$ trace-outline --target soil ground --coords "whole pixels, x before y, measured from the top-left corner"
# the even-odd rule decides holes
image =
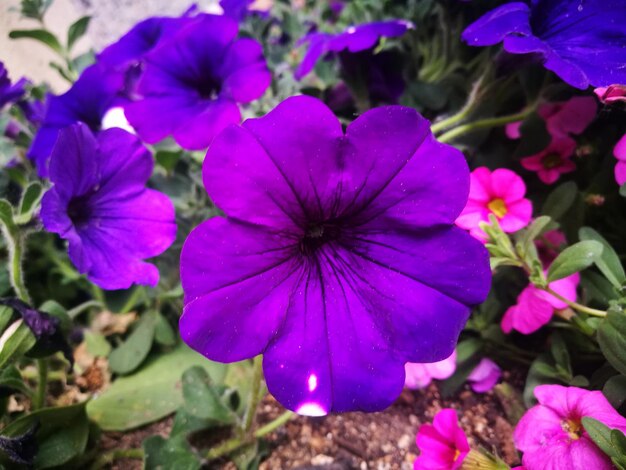
[[[261,470],[287,469],[308,470],[346,470],[350,469],[411,470],[418,451],[415,442],[415,435],[421,424],[431,422],[434,415],[442,408],[450,407],[458,410],[461,424],[468,437],[472,448],[482,447],[498,454],[507,464],[518,464],[518,456],[513,446],[513,426],[507,419],[502,402],[495,393],[477,394],[465,387],[449,400],[442,398],[436,385],[432,383],[427,389],[419,391],[405,390],[395,404],[383,412],[370,414],[360,413],[350,413],[319,418],[298,417],[266,438],[271,452],[261,464]],[[173,419],[169,418],[135,431],[123,433],[105,433],[101,443],[102,450],[138,447],[146,437],[156,434],[167,436]],[[269,395],[260,406],[259,424],[267,423],[284,411]],[[138,460],[119,460],[110,468],[124,470],[142,468]],[[207,468],[235,470],[235,465],[225,462],[212,462]],[[508,382],[518,382],[506,373],[503,378]]]

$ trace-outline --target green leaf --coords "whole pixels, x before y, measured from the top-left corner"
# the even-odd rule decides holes
[[[155,329],[155,340],[160,344],[164,346],[170,347],[176,345],[176,335],[173,329],[170,324],[164,316],[160,312],[156,312],[157,317]]]
[[[553,360],[549,354],[543,353],[538,356],[532,363],[527,376],[523,394],[524,405],[529,408],[535,404],[537,400],[534,395],[534,390],[536,386],[548,383],[553,383],[558,380],[558,374],[553,365]]]
[[[619,192],[620,196],[625,197],[626,197],[626,183],[622,184],[619,190]]]
[[[29,398],[32,394],[31,389],[25,384],[19,371],[15,366],[9,366],[3,370],[0,374],[0,386],[23,394]]]
[[[189,414],[204,419],[211,419],[226,424],[232,424],[234,421],[234,416],[227,406],[224,405],[216,392],[208,374],[205,369],[200,366],[193,366],[184,372],[182,377],[183,393],[185,404],[185,411]]]
[[[156,435],[146,438],[143,443],[144,455],[144,470],[151,470],[172,469],[181,470],[199,470],[201,467],[198,457],[193,454],[189,445],[184,435],[177,435],[166,439],[161,436]]]
[[[16,217],[15,215],[15,222],[19,224],[26,224],[32,219],[33,213],[36,209],[43,195],[43,187],[41,183],[35,181],[28,184],[21,197]]]
[[[614,408],[619,408],[626,400],[626,376],[620,375],[616,375],[607,380],[603,387],[602,392]]]
[[[550,217],[555,220],[560,220],[563,215],[570,209],[576,198],[578,193],[578,188],[576,184],[570,181],[560,185],[551,192],[547,198],[542,208],[541,213]]]
[[[626,437],[623,432],[618,429],[612,429],[610,434],[611,442],[613,446],[623,458],[619,459],[624,462],[626,457]]]
[[[71,25],[68,30],[67,43],[67,47],[68,51],[71,50],[76,41],[82,37],[86,32],[90,22],[91,18],[90,16],[84,16],[79,19]]]
[[[603,354],[611,365],[622,374],[626,376],[626,315],[623,313],[609,310],[606,317],[601,322],[597,332],[598,343]]]
[[[9,38],[14,39],[29,38],[40,42],[46,45],[60,55],[63,55],[63,48],[55,35],[49,31],[44,29],[35,29],[31,30],[14,30],[9,33]]]
[[[13,207],[8,201],[4,199],[0,199],[0,221],[6,228],[9,232],[13,232],[15,230],[15,226],[13,214]]]
[[[109,365],[111,370],[115,373],[123,375],[134,371],[146,358],[152,346],[155,332],[156,320],[156,312],[150,311],[142,315],[135,329],[121,345],[111,352],[109,359]]]
[[[85,341],[87,350],[92,356],[99,357],[107,357],[111,351],[111,345],[102,334],[94,332],[89,331],[85,331],[84,336]]]
[[[210,361],[181,343],[170,353],[153,358],[140,370],[132,375],[119,378],[102,394],[88,403],[87,410],[88,416],[104,430],[121,431],[135,428],[160,419],[172,413],[184,404],[181,382],[181,372],[195,365],[204,367],[214,382],[219,384],[223,382],[227,369],[226,365]]]
[[[23,434],[37,422],[41,425],[36,434],[39,450],[35,459],[35,468],[47,468],[62,465],[68,462],[76,456],[84,452],[87,442],[89,431],[88,423],[85,411],[85,402],[67,407],[44,408],[33,412],[14,421],[3,430],[2,434],[11,437]]]
[[[617,289],[621,289],[622,285],[626,282],[626,274],[617,254],[611,245],[596,231],[589,227],[582,227],[579,231],[579,236],[581,240],[595,240],[603,245],[602,255],[594,261],[598,268],[602,273]]]
[[[36,342],[36,338],[26,324],[20,319],[13,323],[5,330],[0,338],[0,369],[5,367],[15,360],[22,356],[34,346]]]
[[[565,342],[562,336],[558,333],[554,333],[551,338],[552,343],[551,346],[551,353],[555,360],[556,364],[566,371],[568,376],[571,377],[573,372],[570,361],[570,356]]]
[[[562,252],[557,257],[550,266],[547,278],[548,282],[550,282],[567,277],[588,267],[595,262],[602,254],[603,250],[603,246],[600,242],[593,240],[585,240],[577,243],[567,248]]]
[[[589,436],[593,441],[604,453],[610,457],[619,458],[620,456],[620,451],[615,446],[611,439],[611,429],[599,421],[589,417],[583,417],[581,421]]]

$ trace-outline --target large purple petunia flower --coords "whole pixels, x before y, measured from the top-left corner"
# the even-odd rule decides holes
[[[238,32],[237,22],[230,18],[214,15],[199,15],[192,24],[178,32],[172,39],[155,48],[145,56],[144,70],[137,86],[137,92],[141,97],[139,101],[129,104],[126,109],[126,116],[131,124],[146,142],[155,143],[171,134],[179,145],[190,150],[206,148],[216,134],[231,123],[239,123],[241,116],[237,103],[245,103],[260,97],[270,84],[271,75],[265,63],[261,45],[253,39],[235,39]]]
[[[61,130],[50,161],[50,178],[54,185],[43,197],[41,215],[45,229],[58,234],[69,242],[69,255],[74,265],[94,283],[105,289],[121,289],[130,287],[134,283],[155,286],[159,278],[157,267],[142,260],[159,255],[169,247],[175,238],[174,208],[168,197],[159,192],[145,187],[154,167],[150,154],[136,137],[122,129],[114,128],[103,131],[94,137],[87,126],[81,123]]]
[[[120,94],[124,87],[124,74],[105,68],[98,63],[87,68],[67,92],[59,96],[50,95],[47,100],[47,110],[41,127],[37,133],[28,152],[28,157],[35,161],[39,176],[48,177],[48,161],[59,132],[63,128],[78,122],[84,122],[93,132],[101,130],[102,119],[107,111],[113,106],[125,102]]]
[[[1,60],[0,63],[0,110],[6,105],[18,101],[25,93],[25,87],[27,83],[26,79],[22,78],[13,84],[8,76],[8,72]]]
[[[381,37],[397,37],[402,35],[409,29],[413,28],[413,24],[405,20],[391,20],[387,21],[373,22],[349,27],[341,33],[336,34],[317,32],[311,33],[300,39],[299,44],[308,43],[308,49],[300,65],[294,75],[299,80],[311,72],[318,60],[326,54],[346,50],[353,53],[370,49],[376,45]]]
[[[591,85],[597,87],[626,82],[626,2],[620,0],[531,0],[530,5],[520,2],[514,2],[503,5],[486,14],[466,29],[461,37],[471,46],[487,46],[503,42],[505,51],[515,54],[537,54],[546,67],[572,86],[583,89]]]
[[[482,244],[452,225],[467,201],[470,174],[462,154],[450,146],[439,144],[431,134],[428,122],[412,109],[396,106],[378,108],[364,113],[344,130],[336,116],[318,99],[301,96],[289,98],[264,117],[226,128],[211,144],[203,168],[204,187],[227,217],[215,217],[193,230],[184,245],[181,257],[181,274],[186,304],[180,322],[181,337],[193,348],[213,360],[229,362],[264,354],[264,372],[269,390],[285,407],[310,416],[353,410],[375,411],[387,407],[403,390],[405,362],[433,362],[449,357],[469,313],[469,306],[483,301],[491,284],[488,256]]]

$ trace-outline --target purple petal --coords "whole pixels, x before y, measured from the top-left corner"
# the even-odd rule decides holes
[[[289,303],[290,294],[297,280],[296,267],[290,259],[293,246],[286,245],[274,231],[222,218],[214,218],[194,229],[185,242],[181,256],[181,279],[186,297],[186,305],[180,321],[181,336],[190,346],[213,360],[231,362],[254,356],[263,351],[283,322]]]
[[[519,2],[512,2],[501,6],[491,11],[469,26],[464,31],[462,35],[462,39],[471,46],[489,46],[501,42],[504,38],[510,34],[518,34],[524,36],[532,35],[529,21],[530,17],[530,9],[527,4]]]

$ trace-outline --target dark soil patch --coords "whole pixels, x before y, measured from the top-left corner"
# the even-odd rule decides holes
[[[316,469],[323,470],[372,469],[382,470],[411,469],[418,452],[415,442],[415,435],[421,424],[432,422],[433,417],[440,409],[449,407],[458,410],[461,425],[468,436],[472,448],[482,447],[497,454],[509,464],[518,464],[518,457],[512,443],[513,425],[508,421],[500,400],[493,392],[478,395],[466,387],[450,399],[442,399],[436,385],[432,385],[423,391],[405,390],[395,404],[385,411],[371,414],[359,413],[350,413],[319,418],[298,417],[267,437],[271,453],[261,465],[261,470],[287,469],[308,470]],[[156,434],[167,436],[173,419],[169,418],[132,432],[122,433],[104,433],[101,446],[102,451],[113,449],[140,447],[144,438]],[[269,396],[261,403],[259,421],[261,425],[269,422],[285,410]],[[136,460],[119,460],[111,468],[117,469],[141,469],[141,463]],[[206,467],[232,470],[236,468],[232,463],[214,462]],[[512,381],[506,373],[505,380]]]

